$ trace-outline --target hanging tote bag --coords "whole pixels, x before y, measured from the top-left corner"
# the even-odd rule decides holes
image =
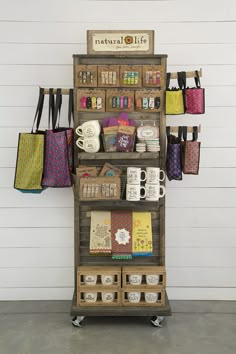
[[[170,135],[170,127],[166,127],[167,139],[167,145],[166,166],[166,173],[169,180],[182,180],[182,175],[181,154],[181,145],[182,127],[179,127],[178,132],[178,137],[174,136],[175,135]]]
[[[183,83],[179,74],[178,72],[178,82],[179,88],[171,88],[171,90],[169,86],[170,84],[170,80],[171,74],[167,73],[166,85],[165,102],[165,111],[166,115],[176,115],[183,114],[185,113],[183,89]]]
[[[44,170],[44,174],[42,184],[45,187],[68,187],[72,186],[72,178],[71,174],[73,166],[73,155],[72,151],[73,141],[73,128],[61,128],[57,126],[57,122],[59,125],[59,119],[62,102],[62,98],[61,89],[57,89],[56,100],[56,104],[53,116],[52,122],[53,130],[47,130],[45,134],[45,151]],[[73,92],[70,92],[69,98],[69,102],[68,119],[70,125],[73,106],[72,99],[73,101]]]
[[[185,90],[185,101],[186,113],[193,114],[204,114],[205,112],[205,89],[201,88],[200,79],[198,73],[197,69],[195,72],[195,78],[194,76],[196,87],[191,88],[187,87]]]
[[[27,193],[38,193],[42,192],[43,188],[41,184],[42,180],[43,172],[44,150],[44,132],[39,131],[39,127],[42,114],[43,107],[44,101],[44,92],[43,88],[40,88],[39,97],[34,120],[32,128],[31,133],[20,133],[18,141],[17,157],[15,173],[14,188]]]
[[[187,128],[185,125],[183,128],[183,137],[184,141],[182,143],[182,165],[183,173],[186,174],[191,174],[198,175],[199,171],[200,151],[200,145],[201,143],[197,141],[198,137],[198,129],[195,125],[193,128],[193,140],[188,142],[187,137]]]

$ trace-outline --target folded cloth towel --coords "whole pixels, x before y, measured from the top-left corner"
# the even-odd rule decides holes
[[[111,212],[109,211],[91,211],[91,217],[90,240],[90,254],[99,255],[110,255],[111,253]]]
[[[118,210],[120,211],[111,211],[111,226],[112,248],[112,259],[132,259],[132,212],[128,211],[124,211]]]
[[[132,217],[132,252],[133,256],[151,256],[152,254],[153,243],[152,238],[152,232],[151,213],[149,212],[133,212]]]

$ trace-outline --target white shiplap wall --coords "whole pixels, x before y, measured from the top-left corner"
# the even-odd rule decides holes
[[[34,1],[0,0],[0,180],[0,300],[41,299],[71,299],[73,287],[73,198],[71,189],[49,189],[40,195],[23,194],[13,189],[13,181],[18,133],[30,129],[38,93],[38,86],[55,87],[72,87],[72,54],[86,53],[86,29],[152,29],[156,31],[155,52],[168,54],[168,71],[203,69],[202,83],[206,90],[206,115],[199,116],[168,117],[168,123],[174,125],[202,125],[201,139],[202,143],[200,176],[184,176],[183,182],[168,182],[166,243],[168,282],[168,294],[171,299],[236,299],[236,188],[236,141],[235,137],[236,119],[236,37],[236,4],[234,0],[216,1],[134,1],[110,1],[48,0]],[[43,123],[46,127],[46,115]]]

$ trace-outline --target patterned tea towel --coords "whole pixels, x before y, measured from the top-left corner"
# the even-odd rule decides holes
[[[151,256],[152,254],[153,245],[152,236],[152,230],[151,213],[149,212],[133,212],[132,219],[132,252],[133,256]]]
[[[91,211],[91,217],[90,240],[90,254],[99,255],[110,255],[111,253],[111,212],[109,211]]]
[[[112,259],[132,259],[132,212],[128,211],[111,211],[111,225],[112,247]]]

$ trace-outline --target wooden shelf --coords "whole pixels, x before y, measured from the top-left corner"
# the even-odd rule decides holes
[[[87,306],[77,306],[76,297],[75,292],[74,294],[70,312],[71,316],[129,316],[171,316],[171,309],[169,301],[167,294],[165,294],[165,306],[152,307],[144,306],[129,306],[131,307],[125,306],[108,306],[104,307],[94,306],[91,307]]]
[[[79,201],[82,206],[84,205],[92,207],[96,207],[96,210],[107,208],[114,209],[138,210],[142,211],[145,209],[143,208],[150,210],[155,210],[159,207],[161,203],[156,201],[151,201],[141,200],[137,202],[124,200],[109,200],[104,201],[100,200],[98,201]]]
[[[106,160],[110,159],[115,160],[115,159],[119,160],[124,159],[128,160],[139,159],[147,160],[148,159],[155,159],[159,157],[159,152],[146,152],[142,153],[134,152],[127,153],[117,152],[101,152],[93,153],[79,152],[78,155],[78,159],[81,160],[95,160],[93,159],[100,160]]]

